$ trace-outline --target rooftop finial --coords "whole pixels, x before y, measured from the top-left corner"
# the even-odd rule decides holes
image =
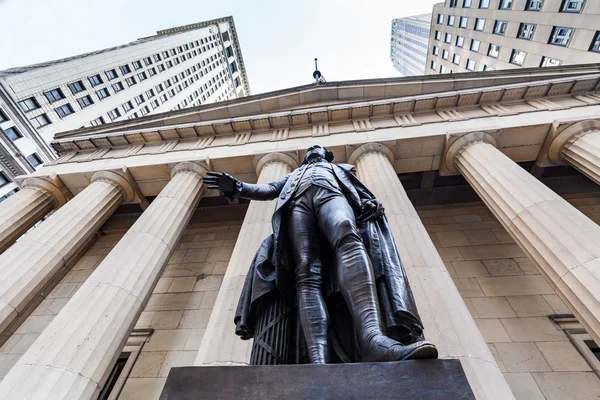
[[[322,83],[326,82],[326,80],[318,69],[318,67],[317,63],[318,59],[316,58],[314,59],[315,63],[315,70],[313,73],[313,78],[315,79],[315,83]]]

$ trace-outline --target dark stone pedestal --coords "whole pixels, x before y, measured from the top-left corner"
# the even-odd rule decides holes
[[[160,398],[164,400],[233,399],[361,399],[475,399],[459,360],[414,360],[397,362],[313,365],[249,366],[197,367],[186,367],[172,368]]]

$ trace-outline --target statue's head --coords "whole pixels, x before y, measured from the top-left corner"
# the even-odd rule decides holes
[[[322,146],[317,144],[312,146],[308,148],[305,156],[303,160],[302,164],[306,164],[310,162],[316,162],[314,161],[324,160],[329,162],[333,161],[334,157],[333,153]]]

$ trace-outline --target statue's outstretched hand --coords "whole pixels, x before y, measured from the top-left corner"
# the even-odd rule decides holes
[[[237,198],[239,191],[241,187],[241,182],[232,176],[224,172],[207,172],[207,175],[203,179],[204,184],[208,185],[208,189],[218,189],[226,197],[232,199]]]

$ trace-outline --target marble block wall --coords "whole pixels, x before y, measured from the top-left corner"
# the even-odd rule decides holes
[[[547,315],[570,312],[482,202],[417,208],[422,220],[517,399],[575,399],[600,397],[600,380],[570,342],[564,333],[552,324]],[[193,365],[242,221],[238,212],[235,222],[190,223],[136,325],[138,329],[153,329],[125,383],[119,399],[158,399],[171,366]],[[112,217],[103,228],[103,233],[73,268],[56,286],[0,349],[0,379],[29,347],[134,222],[134,217]],[[569,201],[596,222],[600,222],[600,198],[574,194]]]
[[[550,399],[567,399],[600,398],[600,380],[562,331],[549,320],[548,315],[571,313],[562,301],[483,203],[470,203],[438,206],[417,207],[418,212],[423,222],[465,302],[490,348],[517,400]],[[596,222],[600,222],[600,197],[585,197],[572,196],[568,201]]]
[[[95,242],[71,269],[56,285],[24,321],[15,332],[0,348],[0,380],[8,372],[21,356],[37,338],[43,330],[55,317],[83,283],[92,273],[108,253],[121,238],[125,232],[110,233],[100,237]]]
[[[140,329],[150,328],[154,330],[145,344],[120,394],[119,399],[158,399],[170,368],[174,366],[192,365],[197,352],[242,222],[241,220],[230,222],[190,223],[182,237],[135,328]],[[102,229],[103,233],[73,268],[56,286],[0,349],[0,380],[11,368],[112,249],[134,222],[136,218],[112,217]]]
[[[145,344],[118,399],[158,399],[171,367],[193,365],[219,289],[241,226],[241,221],[198,224],[190,224],[172,256],[147,305],[136,325],[137,329],[150,328],[155,329],[149,341]],[[232,330],[235,325],[231,322]]]

